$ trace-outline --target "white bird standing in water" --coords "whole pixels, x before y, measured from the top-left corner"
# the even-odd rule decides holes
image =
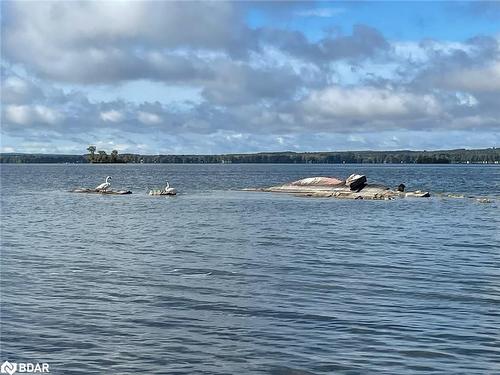
[[[95,190],[100,191],[107,191],[107,190],[111,185],[112,184],[108,181],[112,179],[111,178],[110,176],[107,176],[105,182],[99,185],[95,188]]]

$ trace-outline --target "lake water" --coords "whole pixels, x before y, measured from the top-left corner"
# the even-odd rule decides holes
[[[341,165],[1,165],[1,361],[48,362],[52,374],[197,374],[500,374],[500,234],[499,229],[500,167],[493,166]],[[496,198],[491,204],[478,203],[474,198],[453,199],[435,195],[431,198],[388,201],[349,201],[236,191],[240,188],[265,186],[316,175],[345,177],[353,172],[365,173],[370,181],[396,186],[403,181],[408,188]],[[69,189],[79,186],[91,187],[103,182],[106,175],[111,175],[113,187],[133,190],[132,196],[105,196],[68,193]],[[162,186],[166,178],[182,193],[175,197],[149,197],[148,189]]]

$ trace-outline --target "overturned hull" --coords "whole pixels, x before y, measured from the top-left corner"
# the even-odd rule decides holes
[[[300,196],[317,197],[329,197],[341,199],[357,199],[386,200],[398,198],[413,197],[429,197],[430,193],[421,191],[406,192],[403,185],[393,190],[383,185],[371,184],[366,183],[366,177],[362,175],[351,175],[345,180],[328,177],[314,177],[304,179],[281,185],[257,189],[244,189],[248,191],[255,191],[281,193],[287,193]]]

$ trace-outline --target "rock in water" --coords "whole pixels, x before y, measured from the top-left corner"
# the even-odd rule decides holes
[[[348,187],[349,185],[350,190],[355,191],[360,190],[366,185],[367,179],[365,175],[361,175],[353,174],[346,179],[345,183]]]

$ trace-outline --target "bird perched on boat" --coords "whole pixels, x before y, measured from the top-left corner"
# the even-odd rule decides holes
[[[171,195],[175,195],[177,193],[175,188],[170,187],[169,183],[170,182],[166,181],[166,185],[163,192],[165,194]]]
[[[153,195],[157,196],[162,195],[176,195],[177,192],[175,188],[170,187],[169,183],[167,180],[166,185],[163,189],[156,189],[150,190],[149,195]]]
[[[110,176],[107,176],[105,182],[99,185],[94,189],[97,191],[107,191],[107,190],[111,185],[112,184],[108,181],[112,180]]]

